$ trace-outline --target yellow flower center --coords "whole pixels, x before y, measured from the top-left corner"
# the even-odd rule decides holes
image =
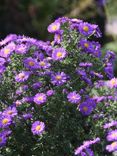
[[[44,97],[40,96],[38,98],[39,102],[41,100],[43,100],[43,98]]]
[[[110,145],[113,147],[117,146],[117,142],[114,142]]]
[[[31,66],[34,66],[34,62],[32,61],[31,60],[28,64]]]
[[[6,54],[8,54],[10,51],[10,49],[5,49],[4,52]]]
[[[25,77],[24,73],[20,73],[19,75],[19,79],[20,77],[21,79]]]
[[[115,85],[116,84],[116,80],[114,79],[113,79],[110,81],[112,85]]]
[[[57,39],[60,40],[60,35],[57,35]]]
[[[12,111],[8,111],[8,114],[11,115],[14,113]]]
[[[57,30],[57,26],[55,25],[53,25],[52,28],[52,30],[55,30],[53,31]]]
[[[111,135],[113,136],[111,137],[117,137],[117,133],[115,133]]]
[[[84,43],[84,45],[87,49],[89,46],[89,44],[88,43]]]
[[[83,109],[86,113],[87,109],[88,111],[88,107],[84,106]]]
[[[56,75],[56,80],[61,80],[61,76],[59,74],[57,77]]]
[[[84,31],[88,32],[89,31],[89,27],[88,26],[84,26],[83,29]]]
[[[8,119],[6,118],[2,120],[3,125],[4,124],[7,124],[8,123]]]
[[[76,99],[76,96],[72,96],[72,99]]]
[[[39,124],[37,127],[36,125],[36,129],[38,132],[41,128],[41,126]]]
[[[41,66],[45,66],[45,62],[43,61],[41,61],[40,64]]]
[[[57,57],[61,57],[62,56],[62,52],[58,52],[57,55]]]
[[[0,138],[0,142],[2,142],[2,138]]]

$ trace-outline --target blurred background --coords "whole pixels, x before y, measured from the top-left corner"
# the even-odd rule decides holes
[[[103,44],[103,48],[105,49],[109,49],[110,48],[112,50],[117,51],[117,0],[50,0],[52,1],[46,0],[0,0],[0,39],[3,39],[7,34],[11,33],[22,34],[39,39],[46,40],[47,40],[51,37],[47,31],[47,26],[57,18],[62,16],[66,16],[74,18],[79,18],[89,22],[98,24],[101,30],[103,35],[102,39],[100,39],[101,44]]]

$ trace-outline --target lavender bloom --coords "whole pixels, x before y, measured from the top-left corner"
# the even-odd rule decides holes
[[[64,48],[57,48],[53,50],[52,56],[53,60],[63,60],[66,56],[67,53]]]
[[[43,60],[39,62],[39,68],[44,69],[46,69],[50,67],[51,65],[47,60]]]
[[[81,22],[79,25],[79,31],[82,35],[87,36],[88,36],[92,35],[95,31],[95,29],[93,25],[86,22]]]
[[[111,63],[115,60],[116,56],[114,52],[112,51],[107,51],[105,56],[105,60],[108,62],[112,62]]]
[[[7,139],[4,135],[0,134],[0,147],[2,147],[6,145],[6,143]]]
[[[48,27],[48,32],[53,33],[55,33],[59,31],[60,29],[60,23],[58,22],[53,22],[55,23],[51,23]]]
[[[42,85],[42,82],[37,82],[33,84],[32,87],[34,89],[40,89],[38,88],[42,87],[43,83]]]
[[[45,126],[44,122],[39,121],[35,121],[32,125],[31,132],[32,130],[33,135],[41,135],[44,131],[45,130]]]
[[[34,59],[31,57],[24,59],[24,65],[25,67],[33,70],[33,69],[37,69],[39,66],[39,65],[36,59]]]
[[[92,67],[94,65],[92,63],[88,62],[83,62],[79,63],[79,66],[82,67]]]
[[[55,94],[55,91],[51,89],[52,90],[49,90],[46,92],[47,96],[51,96]]]
[[[105,85],[110,88],[117,88],[117,78],[113,78],[110,80],[105,82]]]
[[[23,102],[26,103],[24,102],[28,103],[32,103],[34,99],[34,97],[26,96],[28,97],[23,97],[22,102]]]
[[[13,117],[17,115],[17,111],[16,107],[8,107],[4,112],[3,110],[3,115],[7,115],[8,116]]]
[[[26,54],[29,48],[28,47],[26,44],[20,44],[16,46],[16,48],[15,52],[18,54]]]
[[[62,85],[65,83],[66,83],[67,79],[67,75],[63,72],[58,72],[54,74],[53,74],[51,78],[51,81],[53,85],[61,86]]]
[[[87,39],[81,39],[80,41],[80,45],[82,49],[83,49],[87,52],[91,52],[93,48],[93,46],[91,42],[86,40]]]
[[[92,71],[90,71],[90,75],[93,77],[97,77],[101,79],[103,79],[103,75],[99,73]]]
[[[81,98],[81,96],[77,93],[75,92],[77,91],[72,91],[74,92],[70,92],[67,96],[68,101],[72,103],[77,104],[80,102]]]
[[[106,146],[106,150],[109,152],[112,152],[117,150],[117,141],[116,141],[111,144]]]
[[[82,144],[84,145],[82,145],[76,149],[74,154],[77,155],[79,154],[84,150],[88,148],[92,145],[97,143],[100,142],[100,138],[95,138],[97,139],[86,141]]]
[[[0,41],[0,46],[2,46],[12,41],[15,41],[17,39],[17,35],[13,34],[11,34],[7,36],[4,40]]]
[[[29,77],[30,76],[30,72],[26,71],[22,71],[22,72],[15,76],[16,83],[17,82],[22,82],[26,81]]]
[[[105,129],[107,129],[114,126],[117,126],[117,121],[114,121],[114,120],[110,122],[105,124],[103,127]]]
[[[23,118],[26,120],[31,119],[33,117],[31,113],[26,113],[28,114],[23,114]]]
[[[109,141],[117,141],[117,130],[112,130],[114,131],[110,131],[108,134],[106,139]]]
[[[107,63],[105,68],[104,69],[105,73],[106,73],[108,78],[111,79],[114,77],[113,64],[111,63]]]
[[[56,34],[55,32],[54,39],[54,43],[59,44],[60,44],[61,40],[62,42],[62,37],[63,31],[61,30],[62,31],[58,31]]]
[[[34,97],[34,102],[38,105],[40,105],[46,102],[47,100],[47,98],[45,94],[43,93],[37,93]]]
[[[12,119],[11,121],[11,117],[7,116],[1,115],[0,120],[0,128],[7,128],[10,124],[11,126]]]
[[[95,101],[93,99],[89,98],[87,100],[80,104],[79,108],[80,112],[84,115],[88,115],[92,113],[91,112],[95,109],[96,105]]]
[[[15,49],[15,44],[12,42],[10,43],[2,49],[1,48],[0,55],[1,57],[8,58],[12,53]]]

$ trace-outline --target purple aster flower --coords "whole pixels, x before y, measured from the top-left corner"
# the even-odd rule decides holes
[[[117,130],[112,130],[114,131],[110,131],[108,134],[106,139],[108,140],[106,141],[117,141]]]
[[[26,120],[31,119],[33,117],[31,113],[25,113],[27,114],[23,114],[23,118]]]
[[[2,57],[7,58],[12,54],[15,49],[15,47],[16,45],[12,42],[10,43],[2,49],[1,48],[0,55]]]
[[[14,103],[16,107],[21,106],[22,105],[22,101],[20,100],[16,100]]]
[[[82,35],[87,36],[88,36],[92,35],[95,31],[95,29],[93,25],[86,22],[81,22],[79,25],[79,31]]]
[[[37,82],[32,85],[33,89],[40,89],[38,88],[42,87],[43,83],[41,82]]]
[[[117,141],[116,141],[111,144],[106,146],[106,150],[109,152],[117,151]]]
[[[30,72],[26,71],[22,71],[22,72],[15,76],[16,83],[17,82],[22,82],[26,81],[29,77],[30,76]]]
[[[45,130],[45,126],[44,122],[39,121],[35,121],[32,125],[31,132],[32,130],[33,135],[41,135],[44,131]]]
[[[85,39],[81,39],[80,41],[80,45],[82,49],[83,49],[87,52],[91,52],[93,47],[92,42],[88,41]]]
[[[103,127],[105,129],[107,129],[114,126],[117,126],[117,121],[114,121],[114,120],[110,122],[105,124]]]
[[[92,63],[88,62],[83,62],[79,63],[79,66],[82,67],[92,67],[94,65]]]
[[[51,96],[55,94],[55,91],[51,89],[52,90],[49,90],[46,92],[47,96]]]
[[[46,59],[45,60],[41,60],[39,63],[39,68],[44,69],[46,69],[50,67],[51,65]]]
[[[33,55],[33,56],[41,61],[42,60],[44,60],[44,56],[45,57],[43,53],[38,51],[35,51]]]
[[[0,134],[0,147],[2,147],[6,145],[6,143],[7,139],[4,135]]]
[[[43,93],[37,93],[34,97],[34,102],[38,105],[40,105],[46,102],[47,100],[47,98],[45,94]]]
[[[111,63],[115,60],[116,56],[114,52],[112,51],[107,51],[105,56],[105,60],[108,62],[112,62]]]
[[[78,24],[84,21],[82,21],[82,20],[74,18],[73,18],[69,20],[73,23],[77,23]]]
[[[26,44],[20,44],[16,46],[15,52],[18,54],[26,54],[29,48],[28,47]]]
[[[0,46],[2,46],[8,43],[8,42],[15,41],[17,39],[17,35],[13,34],[9,34],[11,35],[7,35],[5,39],[1,41],[0,42]]]
[[[52,56],[53,60],[62,60],[66,57],[67,53],[64,48],[57,48],[53,50]]]
[[[62,42],[62,37],[63,31],[61,30],[62,31],[58,31],[56,34],[55,32],[54,39],[54,43],[59,44],[60,44],[61,40]]]
[[[0,128],[6,128],[11,125],[12,121],[10,116],[7,116],[1,115],[0,120]]]
[[[54,74],[52,74],[51,79],[52,84],[55,85],[60,86],[64,84],[65,82],[66,84],[67,79],[67,75],[63,72],[58,72]]]
[[[25,102],[28,103],[32,103],[34,101],[34,97],[28,96],[27,97],[23,97],[22,102],[25,103]]]
[[[76,149],[74,154],[77,155],[79,154],[84,150],[88,148],[92,145],[97,143],[100,142],[100,138],[95,138],[97,139],[86,141],[83,143],[84,144],[79,147],[76,148],[78,149]]]
[[[60,22],[53,22],[55,23],[51,23],[48,27],[48,32],[52,33],[56,33],[57,32],[60,30]]]
[[[101,79],[103,79],[103,75],[99,73],[92,71],[90,71],[90,75],[93,77],[97,77]]]
[[[84,102],[80,104],[79,108],[80,112],[84,115],[88,115],[92,113],[91,112],[95,109],[96,105],[96,104],[95,100],[94,100],[90,98],[88,98],[88,99],[84,101]]]
[[[16,107],[8,107],[5,111],[4,109],[3,115],[7,115],[8,116],[13,117],[17,115],[17,111]]]
[[[24,66],[27,68],[31,69],[35,69],[39,68],[39,64],[36,59],[34,59],[31,57],[24,59]]]
[[[117,88],[117,78],[113,78],[110,80],[105,82],[105,85],[110,88]]]
[[[0,137],[1,135],[7,137],[11,135],[12,131],[11,130],[7,128],[8,129],[4,129],[4,130],[0,132]]]
[[[80,102],[81,98],[81,96],[75,91],[71,92],[67,95],[67,97],[68,101],[72,103],[78,104]]]
[[[86,71],[83,69],[77,69],[76,71],[78,75],[85,77],[87,77]]]
[[[108,78],[110,79],[114,78],[114,77],[113,64],[111,63],[107,63],[104,69],[105,72]]]

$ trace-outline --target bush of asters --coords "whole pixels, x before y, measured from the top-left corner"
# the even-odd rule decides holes
[[[112,102],[112,106],[107,109],[105,100],[103,106],[103,107],[98,96],[98,89],[102,90],[99,93],[104,96],[105,92],[99,87],[95,87],[101,85],[102,80],[111,78],[112,84],[116,86],[115,80],[113,84],[114,73],[113,72],[113,65],[115,58],[115,54],[109,50],[103,58],[101,52],[101,46],[98,42],[92,41],[93,37],[101,37],[101,33],[97,25],[88,23],[78,19],[72,19],[64,17],[58,19],[48,26],[48,31],[54,35],[54,40],[51,42],[46,40],[46,42],[23,36],[13,34],[9,35],[3,40],[0,43],[0,102],[1,102],[0,109],[1,109],[0,116],[0,142],[1,154],[8,155],[44,156],[51,156],[92,155],[100,156],[105,154],[106,149],[106,140],[104,137],[104,130],[100,132],[100,130],[107,119],[115,118],[114,113],[109,113],[115,111],[113,101]],[[104,107],[107,117],[100,120],[96,123],[94,118],[97,114],[98,118],[102,115],[100,110],[98,110]],[[112,99],[116,101],[113,95],[112,87],[108,92],[112,95]],[[101,139],[103,140],[100,144],[94,145],[90,148],[91,145],[100,141]],[[88,140],[82,146],[84,140]],[[81,145],[80,149],[76,147]]]

